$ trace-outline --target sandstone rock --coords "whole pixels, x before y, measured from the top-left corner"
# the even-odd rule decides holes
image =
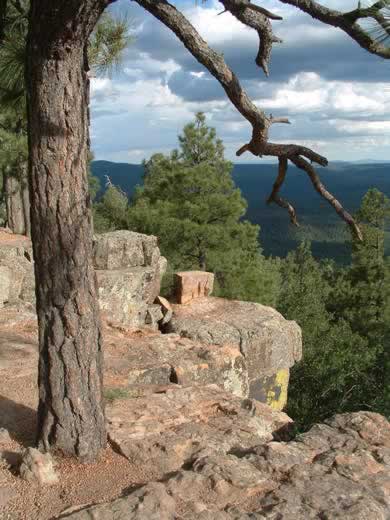
[[[250,388],[249,396],[271,405],[278,409],[282,409],[286,402],[288,378],[288,369],[301,359],[302,351],[301,330],[295,322],[285,320],[282,315],[273,309],[256,303],[236,301],[210,297],[196,300],[187,305],[173,305],[173,316],[167,327],[168,331],[174,332],[204,344],[229,345],[239,348],[247,363]]]
[[[176,505],[173,499],[169,495],[163,485],[159,483],[150,483],[125,498],[120,498],[109,503],[92,506],[74,513],[62,515],[60,518],[66,518],[74,520],[168,520],[176,520],[175,511]]]
[[[154,328],[158,328],[158,322],[162,319],[161,309],[153,304],[159,294],[161,280],[166,268],[166,259],[161,256],[157,244],[157,238],[128,231],[116,231],[95,236],[94,245],[94,264],[97,274],[99,290],[99,304],[104,316],[113,324],[133,328],[141,327],[146,324]]]
[[[171,305],[167,299],[161,296],[157,296],[155,303],[159,305],[160,306],[163,317],[160,322],[160,325],[163,326],[167,324],[171,319],[173,314],[172,306]]]
[[[22,460],[20,468],[20,476],[24,479],[42,485],[52,485],[58,483],[58,475],[55,473],[53,459],[49,453],[44,454],[34,448],[27,448]]]
[[[125,230],[116,231],[100,234],[95,236],[94,241],[94,265],[97,270],[116,270],[142,266],[144,267],[151,266],[155,267],[158,263],[160,258],[160,254],[157,243],[157,237],[145,235]]]
[[[127,334],[108,328],[105,331],[105,380],[107,386],[127,385],[164,385],[175,383],[182,385],[214,383],[240,397],[248,397],[248,380],[245,360],[238,350],[227,346],[221,347],[200,344],[174,334],[163,334],[159,333],[151,334]]]
[[[267,406],[257,403],[248,408],[248,403],[223,391],[215,385],[183,387],[174,386],[161,394],[155,394],[136,399],[119,399],[107,406],[107,412],[109,437],[114,446],[134,464],[150,464],[164,474],[177,470],[184,464],[198,456],[237,450],[241,452],[272,439],[274,434],[289,427],[291,421],[284,413],[273,411]]]
[[[364,412],[337,416],[325,425],[318,425],[295,441],[262,443],[243,455],[225,454],[218,453],[196,458],[189,469],[182,470],[166,482],[166,486],[173,499],[187,512],[182,518],[196,518],[193,503],[203,502],[206,511],[211,515],[224,511],[227,519],[261,519],[302,520],[311,519],[388,520],[390,508],[390,463],[378,454],[387,451],[390,440],[390,425],[381,415]],[[371,439],[365,436],[368,431],[372,433]]]
[[[158,329],[159,325],[163,319],[164,317],[161,306],[157,304],[152,304],[154,305],[148,305],[148,306],[145,319],[145,324],[153,329]]]
[[[215,414],[215,393],[209,388],[209,400],[204,400],[200,408],[197,396],[189,405],[193,413],[190,422],[186,422],[185,398],[196,395],[197,389],[175,389],[168,401],[162,400],[157,415],[155,405],[143,410],[140,402],[137,414],[130,414],[121,426],[132,424],[132,433],[126,426],[123,437],[130,433],[129,446],[139,440],[138,451],[147,450],[152,456],[148,464],[156,464],[155,456],[160,449],[160,457],[176,456],[177,463],[185,460],[186,466],[158,484],[147,484],[129,495],[107,504],[87,508],[69,516],[72,520],[105,519],[172,518],[179,520],[316,520],[320,519],[375,520],[388,520],[390,508],[390,424],[385,418],[377,414],[366,412],[339,415],[288,442],[277,442],[266,436],[255,442],[249,440],[253,431],[236,406],[237,399],[229,403],[219,397],[218,401],[224,412]],[[229,440],[230,433],[226,430],[227,422],[240,437],[234,447]],[[194,427],[203,427],[203,436],[194,435]],[[276,414],[267,407],[257,403],[261,410]],[[153,503],[153,509],[141,509],[141,502],[147,508]],[[135,449],[133,459],[138,458]],[[215,422],[218,417],[224,422]],[[228,414],[225,405],[230,406]],[[185,406],[180,412],[180,404]],[[176,411],[172,414],[172,404]],[[216,442],[219,435],[221,443]]]
[[[100,270],[96,271],[98,282],[99,305],[103,315],[114,325],[122,325],[128,327],[139,327],[145,324],[145,320],[147,315],[150,286],[154,284],[156,273],[154,268],[150,267],[133,267],[133,268],[114,270]]]
[[[154,302],[160,291],[161,278],[166,268],[166,259],[161,256],[157,244],[157,238],[127,231],[117,231],[96,236],[94,244],[94,263],[97,273],[99,288],[99,303],[105,317],[114,324],[132,328],[143,326],[147,323],[156,329],[161,316],[161,310],[153,306]],[[16,304],[20,302],[31,305],[35,305],[35,285],[31,241],[26,237],[5,233],[0,232],[0,307],[5,304]]]
[[[11,438],[7,429],[6,429],[2,427],[0,429],[0,445],[1,443],[5,444],[11,442]]]
[[[32,259],[32,247],[31,242],[27,237],[6,233],[0,231],[0,304],[9,303],[16,303],[22,298],[28,303],[34,304],[35,300],[34,277]]]
[[[212,293],[214,281],[214,274],[202,271],[188,271],[186,272],[181,272],[175,273],[174,282],[176,300],[178,304],[185,304],[195,299],[208,296]]]

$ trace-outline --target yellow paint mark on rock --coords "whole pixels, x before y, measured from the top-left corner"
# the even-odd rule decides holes
[[[289,368],[279,370],[275,375],[275,378],[272,386],[268,389],[267,394],[267,404],[274,409],[279,411],[283,409],[287,403],[288,388],[289,378]]]

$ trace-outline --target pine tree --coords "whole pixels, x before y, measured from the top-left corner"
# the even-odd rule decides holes
[[[366,343],[360,336],[352,331],[348,323],[344,319],[334,324],[332,315],[325,309],[330,289],[320,265],[312,256],[309,243],[303,242],[296,251],[290,253],[282,263],[281,269],[282,281],[278,309],[285,317],[296,321],[302,329],[303,337],[303,360],[292,368],[289,390],[287,413],[294,419],[299,430],[303,430],[335,413],[355,409],[355,388],[368,363],[365,355]]]
[[[387,355],[385,347],[387,325],[386,318],[386,310],[389,304],[389,294],[386,279],[386,269],[384,251],[385,223],[390,214],[390,202],[388,198],[376,189],[370,189],[364,197],[356,216],[364,235],[364,242],[352,241],[352,264],[334,282],[327,307],[333,314],[335,320],[344,319],[350,324],[352,330],[368,343],[365,353],[366,370],[355,392],[355,397],[361,408],[380,410],[385,406],[384,399],[385,375],[385,370]]]
[[[247,204],[232,180],[232,163],[224,159],[224,148],[214,129],[207,126],[204,114],[198,113],[193,122],[185,126],[183,134],[179,136],[180,150],[175,150],[168,156],[157,154],[144,164],[145,172],[143,186],[138,188],[128,215],[128,225],[130,229],[159,236],[162,253],[167,257],[173,269],[196,269],[212,271],[216,274],[217,293],[224,296],[259,301],[268,304],[275,304],[278,276],[277,263],[265,259],[261,254],[258,241],[259,227],[242,220],[245,215]]]
[[[6,6],[4,30],[4,37],[0,47],[0,106],[2,114],[0,118],[0,143],[4,153],[0,161],[0,167],[3,180],[3,197],[6,210],[6,219],[8,227],[15,233],[24,234],[30,234],[30,208],[27,177],[27,129],[25,96],[26,92],[24,73],[26,54],[26,45],[30,0],[20,0],[17,4],[9,1]],[[103,13],[88,42],[88,59],[94,75],[109,75],[120,63],[123,56],[123,52],[130,43],[132,39],[129,33],[129,21],[125,18],[113,18],[109,13]]]

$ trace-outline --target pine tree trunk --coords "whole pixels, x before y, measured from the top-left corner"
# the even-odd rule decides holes
[[[106,436],[102,394],[102,380],[103,358],[96,281],[92,260],[91,204],[88,192],[87,159],[89,144],[88,104],[89,100],[88,70],[85,50],[89,35],[106,5],[103,0],[31,0],[26,78],[28,89],[29,161],[29,183],[31,207],[31,223],[35,268],[40,351],[39,366],[38,445],[45,450],[57,450],[84,460],[93,460],[106,442]]]
[[[27,165],[21,165],[20,170],[17,175],[6,175],[4,178],[4,193],[6,205],[7,221],[7,226],[13,233],[25,235],[31,235],[30,216],[30,205],[27,180]]]

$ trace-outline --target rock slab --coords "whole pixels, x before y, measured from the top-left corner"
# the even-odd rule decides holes
[[[284,413],[275,411],[265,405],[233,396],[214,385],[181,387],[176,384],[161,393],[133,399],[118,399],[107,406],[108,431],[110,440],[117,449],[134,464],[140,465],[151,464],[163,475],[178,470],[184,465],[202,454],[226,453],[230,450],[244,451],[264,442],[272,440],[275,435],[286,435],[292,423],[291,419]]]
[[[245,360],[238,349],[226,346],[202,345],[186,338],[182,338],[176,334],[146,333],[136,333],[130,334],[106,327],[104,335],[105,339],[105,384],[109,387],[126,387],[131,390],[133,385],[162,385],[177,384],[181,385],[202,384],[215,384],[237,396],[245,398],[249,395],[248,378]]]
[[[289,368],[302,358],[302,341],[301,330],[295,322],[286,320],[280,313],[273,309],[256,303],[228,300],[212,297],[194,300],[189,305],[173,305],[173,315],[166,329],[203,344],[229,345],[239,349],[247,364],[249,384],[249,397],[265,402],[278,409],[282,409],[286,403]]]
[[[85,509],[66,517],[75,520],[101,519],[132,520],[142,518],[133,508],[141,496],[148,496],[148,503],[154,503],[154,516],[144,516],[143,518],[158,518],[160,508],[162,518],[181,520],[335,520],[388,520],[390,516],[390,423],[378,414],[365,412],[338,415],[322,424],[316,425],[308,432],[291,441],[277,441],[264,438],[257,443],[240,450],[229,447],[229,441],[221,445],[219,450],[199,450],[186,465],[170,478],[162,480],[158,488],[152,488],[150,483],[121,500],[130,505],[118,510],[118,501]],[[168,512],[163,502],[167,495],[171,498]],[[99,511],[107,511],[106,516],[99,516]],[[148,447],[150,436],[146,435],[145,440]],[[205,430],[204,443],[208,440]],[[166,439],[163,431],[160,439]]]

